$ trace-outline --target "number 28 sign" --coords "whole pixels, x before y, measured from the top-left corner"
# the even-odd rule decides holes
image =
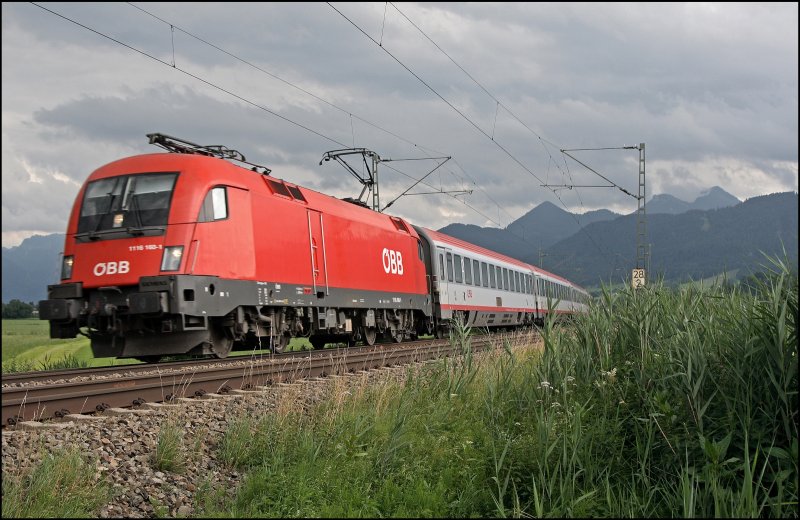
[[[636,289],[637,288],[644,287],[646,279],[645,274],[645,269],[641,268],[637,268],[632,270],[632,279],[631,277],[632,288]]]

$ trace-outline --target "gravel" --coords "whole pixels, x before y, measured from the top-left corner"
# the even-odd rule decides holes
[[[400,381],[405,378],[407,367],[392,367],[336,377],[300,381],[293,384],[275,385],[262,390],[209,399],[184,400],[178,405],[126,411],[115,411],[120,415],[104,413],[90,420],[66,420],[56,424],[61,427],[26,429],[20,427],[2,430],[2,478],[13,478],[33,469],[46,454],[62,448],[79,447],[85,460],[95,467],[95,477],[111,484],[113,498],[95,513],[102,518],[120,517],[191,516],[195,511],[195,496],[201,486],[225,492],[230,498],[235,494],[242,475],[217,459],[217,448],[230,421],[245,414],[251,417],[286,409],[309,411],[341,384],[351,388],[390,378]],[[153,457],[161,429],[166,425],[176,425],[183,434],[184,467],[176,472],[156,469]]]

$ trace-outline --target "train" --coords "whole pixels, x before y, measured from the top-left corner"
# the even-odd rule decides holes
[[[68,221],[59,283],[48,286],[47,299],[39,302],[39,319],[49,320],[50,338],[89,337],[94,357],[136,358],[150,363],[175,354],[226,357],[233,350],[261,348],[281,353],[293,337],[306,337],[317,350],[330,343],[365,344],[412,339],[425,335],[446,336],[455,320],[468,326],[493,330],[541,324],[550,312],[568,316],[585,311],[590,294],[569,280],[501,254],[369,208],[351,199],[339,199],[273,176],[270,169],[246,161],[243,155],[224,146],[204,146],[160,133],[146,134],[163,152],[125,157],[100,167],[89,175],[75,199]]]

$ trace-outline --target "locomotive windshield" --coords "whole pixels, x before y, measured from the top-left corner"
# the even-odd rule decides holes
[[[124,235],[135,234],[145,234],[144,228],[163,226],[167,224],[172,193],[178,173],[157,173],[128,175],[107,178],[91,182],[87,186],[82,204],[78,225],[78,233],[88,233],[91,238],[95,233],[121,231]]]

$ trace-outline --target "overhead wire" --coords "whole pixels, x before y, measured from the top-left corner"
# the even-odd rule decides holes
[[[260,104],[250,100],[199,76],[181,68],[176,65],[173,53],[173,63],[168,62],[59,13],[43,6],[32,2],[37,7],[89,31],[182,73],[248,104],[342,147],[347,146],[338,140],[280,114]],[[347,111],[243,59],[156,16],[137,6],[130,5],[169,25],[172,32],[176,29],[249,65],[276,79],[292,86],[319,100],[403,141],[426,151],[427,148],[417,144]],[[442,100],[469,122],[480,132],[487,137],[531,175],[541,181],[538,176],[523,164],[512,154],[485,132],[398,59],[379,44],[382,49],[432,91]],[[500,226],[501,224],[456,196],[449,195],[491,222]],[[376,41],[334,7],[330,6],[335,10],[377,45]],[[415,180],[414,177],[393,167],[388,168]],[[545,140],[520,121],[527,128],[543,141],[552,144]],[[501,209],[500,205],[481,188],[484,193]],[[462,172],[469,176],[461,165],[456,161]],[[567,208],[562,199],[554,192],[563,206]],[[599,248],[590,235],[586,234],[592,241]],[[574,219],[576,216],[567,210]],[[511,113],[504,105],[504,110]],[[473,184],[478,185],[472,178]],[[434,189],[435,187],[423,183]],[[502,105],[498,100],[498,106]]]
[[[265,74],[274,79],[300,91],[329,106],[349,116],[351,125],[351,132],[354,140],[354,129],[352,125],[352,119],[354,118],[368,125],[429,154],[452,155],[417,143],[364,118],[289,81],[276,74],[265,69],[211,42],[131,2],[126,2],[132,7],[169,26],[173,32],[176,29],[186,35],[211,47],[228,56]],[[482,216],[486,215],[461,199],[452,197]],[[473,180],[473,184],[488,197],[488,193]],[[464,174],[468,175],[464,167],[458,166]],[[402,173],[398,168],[389,168],[399,173]],[[422,183],[433,189],[436,188],[424,182]],[[490,221],[502,227],[500,222]],[[403,174],[415,180],[413,176]],[[511,220],[512,215],[507,214]],[[449,167],[444,169],[450,171]]]
[[[343,13],[327,1],[329,6],[366,37],[378,46],[402,67],[415,77],[441,100],[449,106],[472,126],[508,155],[516,163],[544,185],[544,181],[518,159],[494,138],[488,134],[460,110],[456,107],[398,58]],[[501,102],[459,65],[437,44],[392,3],[394,8],[404,16],[416,28],[484,91],[497,102],[499,107]],[[601,254],[607,254],[598,243],[585,230],[575,215],[569,211],[563,200],[556,191],[551,189],[554,195],[576,222],[581,230],[590,240]],[[544,140],[509,110],[503,105],[504,109],[541,140]]]
[[[276,112],[177,66],[174,61],[170,63],[79,22],[36,3],[31,1],[31,4],[39,8],[100,36],[191,77],[207,85],[236,98],[244,102],[338,145],[346,149],[346,144],[342,142],[295,121]],[[189,33],[178,27],[132,4],[130,5],[158,19],[171,27],[187,34],[245,63],[249,63],[206,41]],[[481,216],[486,217],[484,213],[473,207],[458,197],[440,190],[441,193],[449,196],[467,206]],[[275,78],[288,84],[290,83],[254,65],[250,65]],[[400,139],[404,139],[374,124],[364,120],[364,122],[389,133]],[[416,181],[414,177],[401,171],[391,166],[391,169]],[[309,92],[304,92],[326,103],[330,103]],[[436,188],[423,182],[424,184],[434,189]],[[360,118],[345,111],[353,117]],[[345,110],[330,104],[340,110]],[[425,148],[414,144],[423,150]]]

